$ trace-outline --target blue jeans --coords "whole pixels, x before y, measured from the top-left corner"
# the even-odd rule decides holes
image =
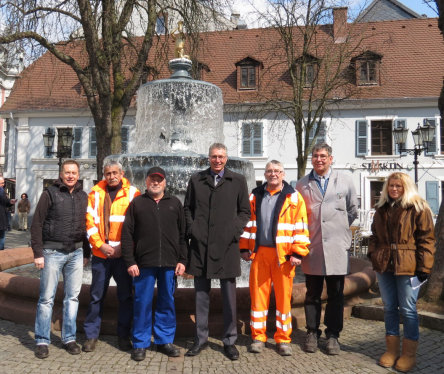
[[[81,247],[70,253],[51,249],[43,249],[44,267],[41,271],[40,280],[40,294],[37,307],[35,326],[35,336],[36,344],[50,344],[50,339],[51,323],[54,301],[59,279],[60,271],[63,276],[64,295],[63,304],[63,318],[61,340],[65,344],[76,340],[76,322],[78,307],[78,297],[82,285],[83,267],[83,251]]]
[[[103,311],[103,304],[109,284],[111,276],[115,279],[117,287],[117,294],[119,302],[117,329],[117,335],[120,337],[129,337],[131,332],[131,324],[133,316],[132,277],[127,273],[127,268],[122,258],[110,259],[104,259],[93,255],[91,264],[92,272],[92,280],[90,288],[90,296],[91,298],[86,318],[84,324],[84,329],[87,339],[94,339],[99,337]]]
[[[0,230],[0,250],[3,250],[4,249],[5,241],[5,234],[6,230]]]
[[[376,273],[379,285],[381,295],[384,305],[384,318],[386,331],[386,335],[399,336],[400,332],[399,326],[400,320],[400,312],[403,317],[404,333],[405,338],[416,341],[419,339],[419,325],[416,304],[420,288],[413,289],[410,278],[412,276],[404,275],[395,275],[389,271],[382,273]]]
[[[174,276],[175,269],[171,267],[150,267],[150,268],[140,268],[140,275],[133,280],[135,290],[134,301],[133,344],[133,348],[148,348],[151,342],[152,326],[152,305],[155,283],[157,279],[157,296],[154,320],[154,344],[163,344],[172,343],[174,339],[176,327],[176,319],[174,299],[174,294],[176,283],[175,274]]]

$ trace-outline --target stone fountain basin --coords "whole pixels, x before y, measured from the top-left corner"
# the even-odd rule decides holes
[[[36,307],[39,295],[39,279],[31,278],[3,272],[4,270],[34,262],[32,249],[28,247],[0,251],[0,318],[22,324],[34,326]],[[351,274],[345,277],[344,295],[346,299],[345,316],[351,316],[351,306],[358,302],[360,294],[365,294],[377,279],[368,261],[351,257]],[[175,295],[177,319],[177,336],[186,337],[194,337],[194,288],[178,288]],[[101,333],[108,334],[116,334],[117,324],[117,294],[115,286],[110,286],[104,303],[104,312]],[[216,288],[211,290],[210,299],[210,314],[209,318],[210,334],[217,337],[221,336],[223,329],[222,304],[220,289]],[[238,330],[242,333],[249,333],[250,296],[248,287],[237,288]],[[298,283],[293,286],[292,301],[293,328],[303,328],[305,324],[303,305],[306,289],[304,283]],[[89,301],[90,285],[83,284],[79,297],[78,330],[83,332],[83,325]],[[59,283],[53,310],[52,329],[61,330],[63,291],[63,284]],[[272,332],[275,325],[274,296],[271,297],[268,327]],[[325,289],[321,299],[326,300]]]

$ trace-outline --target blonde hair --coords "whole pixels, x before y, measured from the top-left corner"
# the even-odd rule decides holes
[[[388,176],[383,186],[380,199],[376,205],[377,209],[381,207],[385,204],[390,202],[391,198],[389,197],[388,188],[390,180],[395,179],[400,181],[404,190],[403,195],[399,199],[400,204],[403,209],[407,208],[410,206],[414,206],[416,211],[420,212],[427,209],[430,210],[430,208],[426,200],[421,197],[418,192],[415,184],[410,176],[404,173],[400,172],[394,172]]]

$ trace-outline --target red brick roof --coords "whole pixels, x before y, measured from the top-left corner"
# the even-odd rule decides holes
[[[353,52],[356,57],[367,50],[382,56],[380,74],[381,84],[377,86],[358,88],[354,85],[353,97],[357,99],[424,98],[439,97],[443,79],[444,43],[437,26],[437,19],[411,19],[407,20],[352,24],[348,24],[353,34],[365,36],[359,37],[360,45]],[[203,41],[199,61],[209,67],[210,71],[204,71],[204,79],[220,87],[223,92],[224,102],[228,104],[264,101],[273,91],[278,89],[286,95],[290,94],[290,88],[285,77],[288,70],[279,58],[280,53],[276,48],[279,38],[275,29],[249,29],[207,33],[202,34]],[[22,72],[1,112],[41,110],[46,111],[57,111],[71,109],[86,109],[87,105],[83,92],[74,71],[47,53]],[[258,91],[238,91],[236,63],[248,57],[261,63],[259,68],[261,85]],[[332,25],[318,27],[317,38],[320,49],[309,53],[321,59],[332,49],[341,46],[332,42]],[[169,73],[165,64],[160,73],[160,78],[168,77]]]

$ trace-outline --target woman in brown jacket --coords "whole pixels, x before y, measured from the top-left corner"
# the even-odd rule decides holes
[[[408,371],[416,365],[416,352],[419,336],[419,327],[416,304],[420,286],[426,279],[431,270],[434,258],[435,244],[433,222],[430,209],[426,201],[418,195],[416,186],[407,174],[396,172],[390,175],[384,184],[380,199],[377,204],[372,226],[372,234],[370,238],[368,255],[376,272],[384,307],[384,318],[385,322],[387,351],[379,358],[379,364],[384,367],[390,367],[394,365],[397,370],[404,372]],[[403,316],[404,333],[401,356],[400,349],[399,313]]]

